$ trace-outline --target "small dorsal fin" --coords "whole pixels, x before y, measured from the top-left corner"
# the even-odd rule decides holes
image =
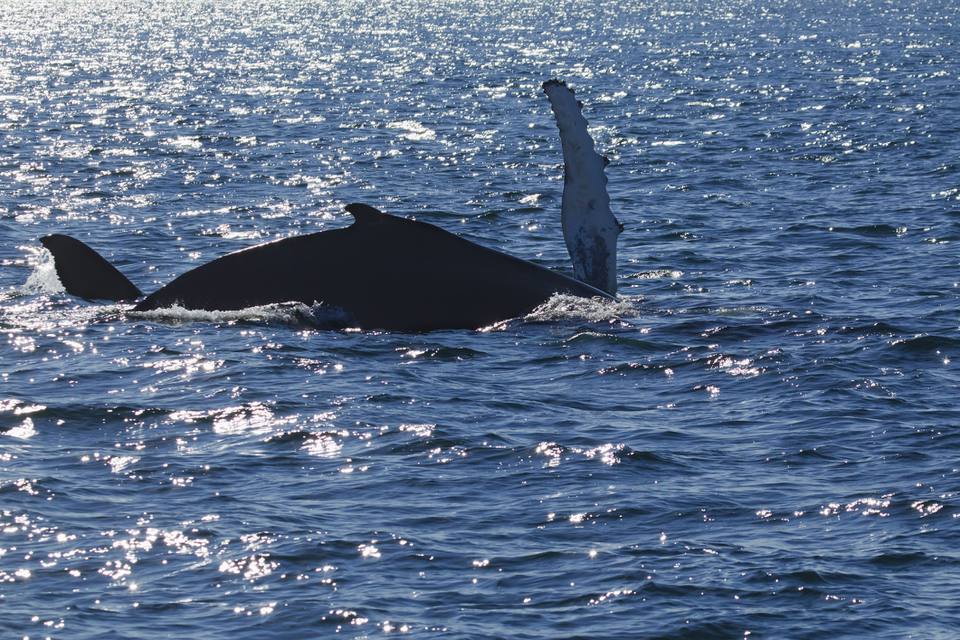
[[[355,224],[368,224],[377,222],[382,220],[388,215],[373,207],[362,203],[350,203],[345,208],[355,219]]]
[[[67,293],[87,299],[103,299],[115,301],[132,300],[142,295],[138,288],[105,259],[84,243],[69,236],[58,234],[41,237],[40,242],[53,255],[55,268],[59,279]]]

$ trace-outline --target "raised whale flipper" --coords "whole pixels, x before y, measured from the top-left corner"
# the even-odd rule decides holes
[[[60,234],[54,234],[40,238],[40,242],[53,256],[57,276],[68,294],[88,299],[99,299],[115,301],[124,301],[136,299],[142,295],[139,289],[134,285],[119,271],[98,253],[82,242],[72,237]]]
[[[561,216],[564,239],[573,263],[574,275],[583,282],[614,295],[617,290],[617,239],[622,227],[610,210],[604,169],[609,160],[595,152],[594,142],[587,129],[587,123],[582,114],[582,105],[576,99],[573,91],[563,81],[553,79],[544,83],[543,88],[550,101],[559,129],[564,160],[564,185]]]

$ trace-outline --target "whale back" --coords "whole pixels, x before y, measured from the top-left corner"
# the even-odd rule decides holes
[[[376,329],[420,331],[424,330],[478,328],[509,318],[525,315],[556,293],[584,296],[610,296],[577,280],[521,259],[477,244],[430,224],[392,216],[365,205],[348,205],[356,221],[349,227],[284,239],[232,253],[187,272],[143,300],[133,310],[144,311],[176,305],[189,309],[232,310],[279,302],[323,303],[344,310],[355,327]]]

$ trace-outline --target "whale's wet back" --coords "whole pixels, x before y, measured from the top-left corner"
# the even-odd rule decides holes
[[[349,326],[371,329],[413,330],[474,329],[528,314],[555,294],[605,298],[606,294],[572,278],[515,257],[470,242],[431,224],[393,217],[365,205],[349,205],[357,220],[350,227],[287,239],[231,254],[186,273],[137,304],[134,311],[147,311],[176,305],[187,309],[232,310],[288,301],[321,302],[347,312]]]

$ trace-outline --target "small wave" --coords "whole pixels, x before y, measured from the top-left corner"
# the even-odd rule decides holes
[[[899,348],[911,353],[928,353],[933,352],[938,354],[944,349],[955,349],[960,348],[960,340],[946,336],[934,335],[919,335],[912,337],[893,340],[891,346]]]
[[[523,318],[528,322],[553,322],[562,320],[577,319],[586,320],[590,322],[598,322],[613,321],[636,314],[635,304],[640,298],[627,297],[610,300],[599,298],[589,298],[560,294],[555,294],[546,302]]]
[[[309,305],[298,302],[280,303],[249,307],[237,310],[215,311],[188,309],[178,305],[142,312],[128,312],[131,317],[175,324],[196,322],[213,323],[273,323],[299,325],[306,325],[319,328],[345,328],[350,326],[350,316],[340,308],[322,304]]]
[[[414,120],[403,120],[391,122],[386,125],[388,129],[397,129],[405,132],[400,136],[411,141],[428,141],[436,139],[436,131]]]
[[[626,278],[643,280],[666,279],[678,279],[683,276],[683,272],[676,269],[656,269],[648,271],[638,272],[625,276]]]
[[[403,358],[414,360],[419,359],[434,359],[442,361],[460,361],[480,356],[487,355],[484,352],[464,347],[442,347],[424,348],[402,348],[398,349]]]
[[[914,567],[925,564],[929,564],[931,560],[929,556],[923,552],[917,551],[904,551],[902,552],[888,552],[880,554],[870,559],[871,563],[878,566],[891,568],[896,567]]]
[[[875,335],[884,336],[888,336],[905,333],[904,329],[893,324],[883,321],[879,321],[866,324],[844,325],[836,329],[836,333],[869,336]]]
[[[0,433],[4,435],[22,440],[26,440],[37,434],[38,432],[31,417],[28,416],[18,425],[11,427]]]
[[[907,234],[907,228],[902,226],[894,226],[887,224],[872,224],[850,227],[845,227],[839,226],[833,227],[829,227],[828,231],[839,233],[845,233],[869,237],[898,237]]]
[[[562,344],[567,345],[588,345],[595,343],[609,345],[620,345],[639,350],[652,350],[656,351],[663,343],[657,343],[639,338],[627,332],[617,333],[594,331],[588,331],[579,332],[562,340]]]
[[[295,429],[287,431],[283,431],[269,435],[264,441],[266,444],[290,444],[301,445],[317,435],[310,431],[305,429]]]

